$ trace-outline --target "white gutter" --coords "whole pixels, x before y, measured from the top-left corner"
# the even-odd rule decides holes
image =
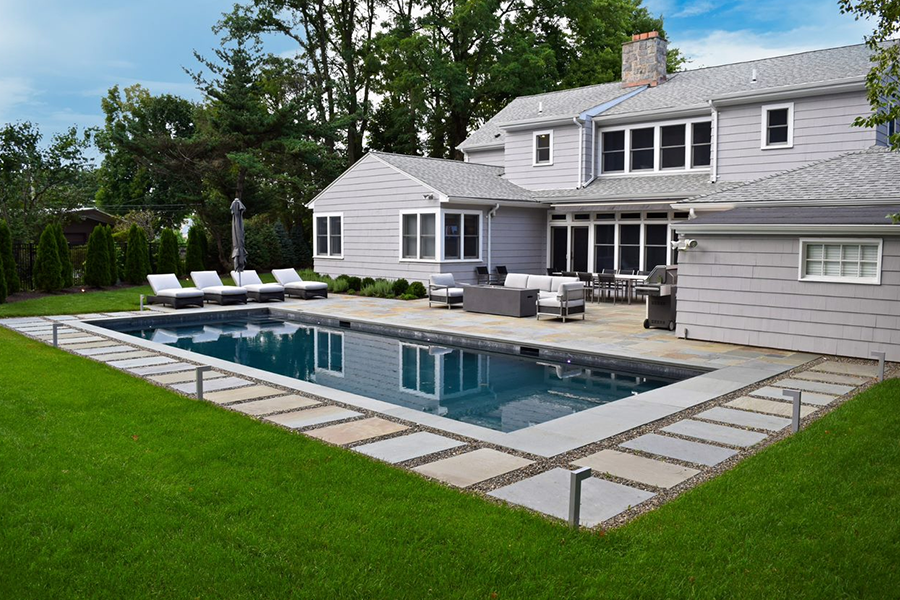
[[[710,182],[714,184],[717,180],[717,173],[718,137],[718,110],[710,99],[710,106],[712,115],[711,126],[711,170]]]
[[[900,198],[858,198],[854,199],[847,198],[843,199],[788,200],[768,201],[706,202],[692,202],[688,200],[679,202],[680,207],[691,208],[715,210],[717,207],[738,208],[789,207],[851,206],[894,205],[900,204]]]
[[[488,218],[487,263],[488,274],[490,273],[492,266],[492,223],[493,219],[500,207],[498,202],[488,213]]]
[[[807,224],[693,224],[689,222],[674,223],[673,227],[679,232],[729,235],[757,233],[758,234],[788,235],[809,234],[822,234],[826,235],[843,234],[867,234],[900,235],[900,226],[891,224],[879,225],[847,225],[839,224],[829,225]]]

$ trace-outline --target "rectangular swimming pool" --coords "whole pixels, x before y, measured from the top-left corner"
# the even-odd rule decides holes
[[[563,363],[371,333],[309,324],[265,315],[224,315],[218,319],[139,328],[114,327],[120,331],[151,341],[281,375],[502,432],[512,432],[659,388],[681,380],[647,373],[615,371],[578,365],[576,361]]]

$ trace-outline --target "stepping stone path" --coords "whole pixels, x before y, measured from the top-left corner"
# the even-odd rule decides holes
[[[683,461],[685,462],[707,466],[714,466],[737,454],[737,451],[703,443],[684,440],[650,433],[625,442],[620,445],[622,447]]]
[[[179,362],[172,362],[158,365],[127,369],[132,373],[139,376],[186,371],[193,371],[196,369],[196,365]]]
[[[873,378],[878,376],[878,366],[871,364],[848,363],[833,361],[826,361],[813,367],[810,371],[814,371],[852,375],[869,378]]]
[[[103,341],[104,338],[97,336],[87,335],[85,336],[80,336],[66,339],[62,340],[58,340],[60,345],[67,345],[84,343],[91,342],[96,342]]]
[[[744,396],[726,403],[725,406],[762,413],[766,413],[788,417],[792,417],[793,411],[792,405],[789,403]],[[817,406],[801,405],[801,419],[818,410]]]
[[[859,386],[866,382],[869,378],[850,375],[846,375],[822,372],[814,371],[808,371],[794,375],[795,379],[823,382],[833,384],[849,385],[855,387]]]
[[[589,467],[594,471],[660,488],[671,488],[698,474],[700,470],[613,450],[607,449],[580,459],[575,460],[573,464],[582,467]]]
[[[376,417],[328,426],[311,431],[306,435],[337,445],[344,445],[392,434],[409,429],[407,426]]]
[[[226,377],[203,382],[204,397],[209,392],[213,392],[243,386],[249,386],[253,382],[235,377]],[[196,394],[196,380],[190,382],[171,385],[172,388],[185,394]]]
[[[679,435],[727,445],[745,448],[750,447],[766,439],[766,434],[758,433],[732,427],[703,422],[690,419],[686,419],[663,428],[662,431]]]
[[[335,406],[329,405],[295,412],[285,413],[268,417],[265,419],[292,429],[298,429],[335,421],[345,420],[355,417],[361,416],[361,413]]]
[[[320,404],[320,402],[307,398],[296,395],[287,395],[279,397],[243,403],[232,406],[230,408],[248,415],[257,416],[269,415],[274,413],[310,407]]]
[[[393,464],[399,463],[455,448],[465,446],[464,442],[427,432],[418,432],[412,434],[354,447],[353,450],[380,460]]]
[[[253,385],[209,393],[205,392],[206,382],[204,376],[204,399],[219,404],[226,404],[243,401],[254,400],[265,397],[279,395],[283,393],[282,391],[272,387],[263,385]]]
[[[171,384],[191,382],[196,382],[196,374],[193,369],[183,371],[158,375],[151,375],[146,378],[161,384]],[[204,381],[224,377],[224,373],[216,371],[208,371],[203,374]]]
[[[824,383],[790,378],[774,382],[774,386],[783,388],[798,389],[803,391],[840,396],[851,392],[857,386],[850,386]]]
[[[790,425],[792,420],[775,416],[767,415],[721,407],[714,407],[695,416],[698,418],[725,423],[738,426],[769,431],[778,431]]]
[[[417,472],[455,486],[464,488],[530,465],[533,461],[487,448],[477,450],[428,463],[414,468]]]
[[[103,361],[104,362],[114,360],[120,360],[142,358],[156,356],[156,354],[150,351],[136,350],[129,348],[129,351],[100,354],[92,356],[95,360]]]
[[[97,345],[101,343],[88,344],[89,348],[74,348],[74,351],[85,356],[91,356],[102,355],[123,352],[129,352],[134,350],[134,347],[123,345]]]
[[[155,357],[140,358],[125,360],[112,360],[107,362],[108,365],[118,368],[125,369],[129,369],[135,367],[152,366],[175,362],[174,359],[162,356],[153,356]]]
[[[570,475],[565,469],[556,468],[551,470],[493,491],[490,496],[562,519],[568,519]],[[614,516],[655,496],[654,493],[601,479],[591,478],[582,483],[582,500],[580,512],[580,523],[591,528]]]
[[[836,400],[836,396],[831,395],[805,391],[801,396],[801,404],[813,404],[819,406],[825,406]],[[791,401],[788,397],[784,395],[785,388],[767,386],[749,393],[752,396],[771,398],[784,401]]]

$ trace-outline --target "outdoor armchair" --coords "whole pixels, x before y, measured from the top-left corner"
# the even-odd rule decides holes
[[[555,296],[548,296],[542,295],[538,298],[536,318],[539,319],[542,314],[557,317],[561,317],[564,322],[573,315],[580,314],[584,320],[585,304],[584,282],[561,283]]]
[[[442,306],[446,306],[449,310],[454,304],[463,304],[463,288],[456,285],[454,277],[452,273],[442,273],[430,275],[428,289],[429,307],[434,303]]]

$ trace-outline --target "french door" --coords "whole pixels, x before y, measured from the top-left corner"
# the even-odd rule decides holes
[[[590,230],[589,226],[551,226],[550,243],[550,267],[554,272],[575,271],[588,271],[590,242],[589,238]]]

